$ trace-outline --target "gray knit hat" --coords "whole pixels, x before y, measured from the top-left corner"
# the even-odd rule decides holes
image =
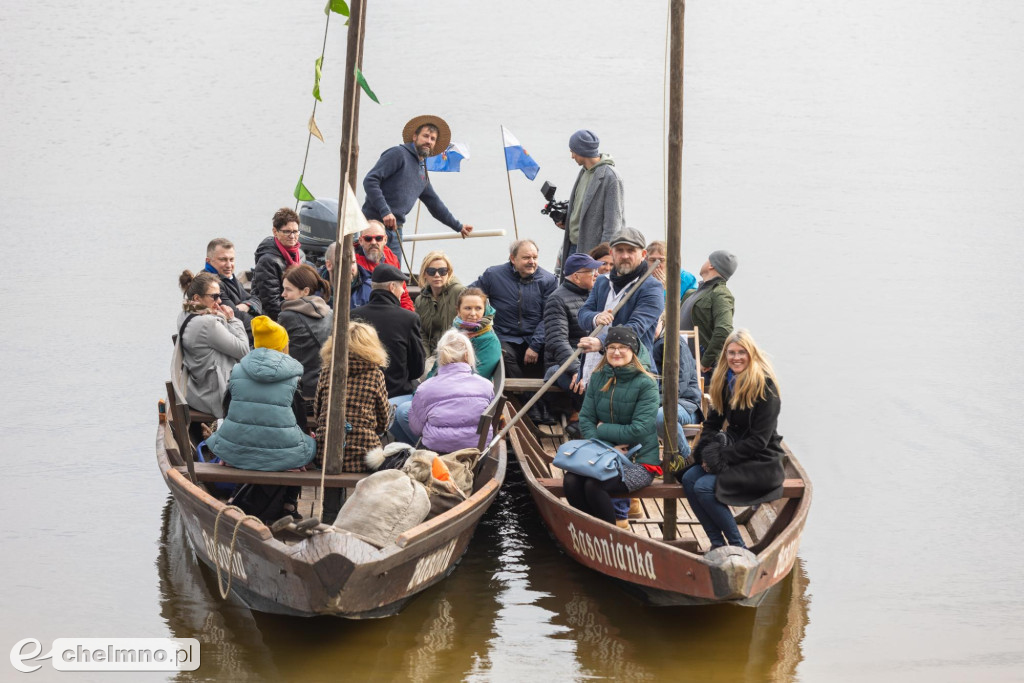
[[[726,281],[734,274],[738,264],[736,256],[728,251],[722,250],[718,250],[711,253],[708,258],[711,265]]]
[[[571,151],[582,157],[593,158],[599,157],[599,139],[596,134],[589,130],[583,129],[577,131],[570,137],[569,146]]]

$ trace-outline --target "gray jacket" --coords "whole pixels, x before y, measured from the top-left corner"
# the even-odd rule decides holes
[[[617,233],[625,227],[623,182],[614,167],[614,161],[610,155],[603,154],[600,161],[595,167],[583,200],[580,228],[576,251],[585,254],[601,243],[609,241]],[[586,170],[581,168],[569,196],[567,212],[567,216],[572,216],[573,204],[577,186]],[[562,258],[565,259],[569,243],[569,227],[566,223],[563,243]]]
[[[186,397],[188,405],[194,409],[209,413],[219,418],[224,417],[222,402],[227,390],[231,371],[235,364],[249,352],[248,339],[242,323],[237,317],[228,322],[218,315],[195,315],[187,325],[182,336],[183,352],[183,362],[188,375]],[[178,329],[189,314],[183,311],[177,318]]]

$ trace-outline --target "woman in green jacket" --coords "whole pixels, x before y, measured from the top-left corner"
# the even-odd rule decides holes
[[[420,316],[422,340],[427,356],[435,355],[437,342],[443,334],[451,328],[452,322],[458,314],[458,298],[464,287],[454,275],[453,266],[443,251],[437,250],[428,253],[422,262],[418,281],[422,289],[415,301],[415,311]]]
[[[624,452],[637,445],[642,447],[631,457],[632,465],[623,468],[622,476],[603,481],[569,472],[565,472],[563,481],[566,498],[573,507],[615,525],[616,521],[611,495],[623,496],[650,485],[655,475],[661,475],[658,438],[655,429],[655,422],[660,402],[660,395],[657,383],[639,361],[640,341],[631,327],[619,326],[608,329],[605,345],[605,354],[590,378],[579,417],[580,430],[585,439],[597,439],[614,445]]]

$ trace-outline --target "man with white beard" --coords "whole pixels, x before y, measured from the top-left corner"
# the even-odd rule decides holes
[[[382,263],[385,263],[401,270],[398,258],[385,244],[386,232],[383,224],[375,220],[369,220],[367,228],[362,231],[357,241],[356,254],[356,260],[357,264],[372,274],[376,267]],[[403,291],[400,301],[401,307],[411,311],[415,310],[413,303],[408,293],[407,286],[403,282]]]

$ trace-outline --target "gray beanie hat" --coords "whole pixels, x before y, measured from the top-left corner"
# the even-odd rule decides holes
[[[728,251],[722,250],[718,250],[713,252],[709,255],[708,259],[712,267],[726,280],[730,279],[735,272],[738,264],[736,256]]]
[[[570,150],[582,157],[593,158],[599,157],[599,139],[596,134],[589,130],[583,129],[577,131],[570,137],[569,144]]]

